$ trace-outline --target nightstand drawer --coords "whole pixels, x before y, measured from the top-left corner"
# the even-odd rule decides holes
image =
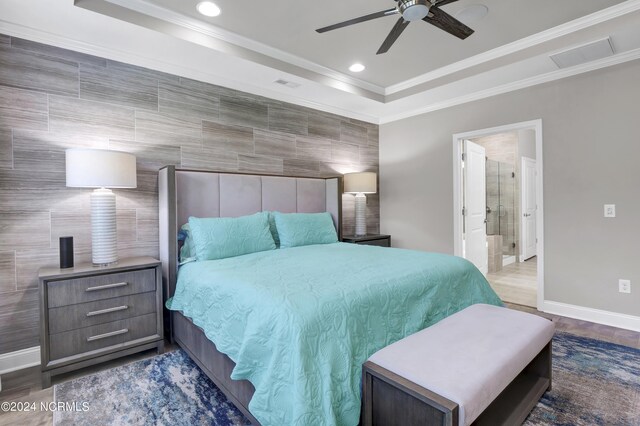
[[[157,315],[153,313],[145,315],[79,329],[56,334],[50,335],[49,352],[49,360],[56,360],[116,345],[121,345],[127,342],[158,334],[157,325]]]
[[[134,271],[97,275],[66,280],[47,282],[48,298],[48,308],[53,308],[91,301],[100,300],[133,294],[155,291],[156,287],[156,277],[154,268]]]
[[[49,334],[54,334],[95,325],[156,312],[157,308],[156,291],[143,293],[72,305],[49,309]]]

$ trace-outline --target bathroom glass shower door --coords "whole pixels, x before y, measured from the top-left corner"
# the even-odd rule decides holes
[[[502,251],[504,256],[514,256],[516,252],[516,202],[515,167],[509,164],[492,160],[487,160],[486,165],[486,173],[487,223],[487,235],[502,235],[503,239],[503,249]]]

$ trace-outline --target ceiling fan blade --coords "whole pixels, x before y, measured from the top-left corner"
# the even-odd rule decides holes
[[[374,13],[349,20],[315,30],[319,33],[322,33],[340,28],[371,20],[383,17],[397,14],[398,12],[397,8],[390,9]]]
[[[386,53],[408,25],[411,22],[403,20],[405,18],[400,17],[387,37],[377,52],[379,54]]]
[[[438,2],[437,0],[435,6],[439,7],[451,3],[458,1],[459,0],[439,0]]]
[[[431,7],[428,15],[423,20],[463,40],[475,32],[470,28],[447,13],[436,7]]]

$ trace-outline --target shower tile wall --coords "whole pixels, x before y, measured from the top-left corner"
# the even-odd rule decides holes
[[[500,134],[474,139],[473,142],[484,147],[486,152],[486,156],[491,160],[515,165],[517,156],[517,148],[518,136],[516,132],[509,133]]]

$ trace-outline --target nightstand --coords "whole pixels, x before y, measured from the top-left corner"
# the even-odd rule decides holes
[[[147,257],[120,259],[117,264],[99,268],[90,264],[80,264],[70,269],[42,268],[39,274],[41,339],[41,363],[43,388],[49,387],[53,376],[134,353],[154,348],[161,354],[164,350],[161,264],[158,260]]]
[[[359,244],[360,245],[370,245],[386,247],[391,247],[390,240],[390,235],[376,235],[354,236],[343,236],[342,239],[343,242]]]

